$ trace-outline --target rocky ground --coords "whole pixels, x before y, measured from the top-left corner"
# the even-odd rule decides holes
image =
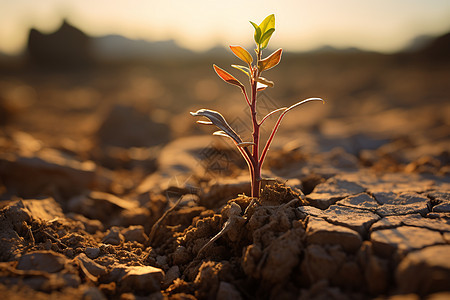
[[[265,182],[260,200],[250,208],[248,173],[245,164],[226,140],[208,135],[210,128],[198,129],[187,111],[202,107],[221,109],[225,116],[238,116],[230,121],[244,137],[246,115],[239,106],[223,104],[224,98],[239,103],[239,92],[222,95],[221,81],[210,81],[214,74],[188,65],[171,66],[169,72],[156,65],[111,72],[77,71],[70,74],[51,71],[3,72],[0,82],[2,90],[0,140],[0,290],[5,299],[297,299],[450,299],[450,201],[448,69],[445,65],[402,58],[378,56],[374,59],[310,57],[310,62],[287,57],[286,75],[274,73],[275,82],[281,81],[278,94],[269,94],[261,102],[268,108],[277,104],[276,97],[289,97],[301,90],[300,95],[325,97],[327,105],[313,104],[296,112],[298,117],[286,118],[264,168],[264,177],[277,179]],[[181,88],[180,78],[187,78],[183,84],[193,89]],[[302,67],[305,73],[296,73]]]

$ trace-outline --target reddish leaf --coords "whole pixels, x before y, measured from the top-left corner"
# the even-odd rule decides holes
[[[277,65],[280,62],[281,58],[282,50],[281,48],[277,50],[268,57],[260,61],[259,62],[258,67],[260,71],[261,72],[272,68]]]
[[[243,84],[233,76],[224,70],[220,68],[214,64],[213,66],[215,71],[219,77],[225,81],[225,82],[244,88]]]
[[[249,52],[244,48],[240,46],[230,46],[230,48],[235,55],[250,66],[253,61],[253,59]]]

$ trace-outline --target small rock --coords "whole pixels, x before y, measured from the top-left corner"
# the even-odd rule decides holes
[[[42,250],[25,254],[20,258],[16,268],[20,270],[33,270],[42,271],[50,273],[54,273],[62,270],[65,266],[68,261],[64,255],[51,251],[46,250]]]
[[[174,280],[180,277],[180,270],[178,266],[176,265],[174,265],[167,271],[164,277],[163,283],[162,284],[163,288],[166,288],[170,286]]]
[[[433,231],[427,229],[408,226],[402,226],[397,228],[378,230],[371,233],[370,238],[373,244],[373,248],[375,252],[384,257],[390,257],[396,250],[403,254],[415,250],[421,249],[428,246],[439,244],[444,244],[445,242],[442,236],[439,232]]]
[[[108,272],[107,271],[106,267],[103,266],[98,264],[94,261],[89,258],[83,253],[81,253],[75,258],[79,263],[83,265],[83,271],[86,270],[89,274],[85,274],[88,276],[90,274],[91,275],[98,277],[104,275]]]
[[[354,195],[350,196],[339,201],[335,204],[346,206],[359,209],[366,209],[372,211],[374,211],[379,205],[375,199],[371,196],[365,193],[361,193],[363,194]]]
[[[242,298],[238,290],[232,284],[227,282],[221,281],[219,285],[219,288],[216,295],[216,299],[219,300],[238,300],[242,299]]]
[[[120,283],[122,292],[127,292],[134,291],[147,294],[161,290],[161,282],[164,277],[164,271],[158,268],[150,266],[133,266],[125,268],[125,275],[120,279]]]
[[[85,253],[90,259],[94,259],[98,257],[100,253],[100,249],[97,247],[88,247],[85,249]]]
[[[156,262],[159,266],[163,267],[167,266],[167,256],[163,256],[159,255],[156,258]]]
[[[344,250],[351,252],[356,252],[360,247],[362,243],[362,240],[359,234],[355,231],[346,227],[331,224],[321,218],[314,217],[310,217],[308,220],[307,231],[306,229],[307,237],[307,244],[321,244],[319,245],[329,244],[333,245],[336,244],[341,245]]]
[[[450,279],[450,245],[436,245],[417,251],[409,253],[402,261],[399,265],[396,272],[396,278],[400,293],[417,293],[423,296],[433,293],[444,291],[448,291]]]
[[[124,242],[125,238],[124,237],[120,232],[120,230],[118,227],[114,226],[113,225],[108,231],[106,235],[103,239],[102,242],[106,244],[117,245],[119,245]]]
[[[144,244],[147,242],[148,238],[144,231],[144,227],[141,225],[135,225],[129,227],[122,230],[122,233],[125,239],[125,241],[136,241],[142,244]]]
[[[180,245],[175,250],[172,255],[173,264],[178,265],[182,265],[186,264],[192,260],[193,259],[192,255],[185,247]]]
[[[365,191],[365,188],[356,183],[336,178],[331,178],[325,182],[320,184],[316,186],[311,194],[307,195],[307,199],[309,200],[311,204],[319,208],[324,209],[328,208],[329,206],[346,197],[350,195],[354,195],[359,194]]]

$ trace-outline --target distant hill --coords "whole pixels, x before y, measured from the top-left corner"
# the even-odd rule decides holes
[[[167,60],[172,58],[187,59],[203,56],[222,57],[229,53],[229,49],[219,45],[200,53],[189,50],[180,46],[173,40],[155,41],[137,40],[118,35],[109,35],[97,37],[91,37],[66,21],[65,20],[55,32],[48,34],[42,33],[35,29],[30,29],[27,48],[28,57],[34,62],[43,65],[69,66],[70,65],[77,66],[89,64],[96,61],[138,61],[142,60],[149,61]],[[420,36],[412,40],[410,44],[402,51],[398,55],[402,57],[415,57],[426,60],[450,60],[450,33],[436,38],[429,36]],[[338,48],[326,45],[306,53],[313,54],[341,54],[376,53],[352,47]],[[10,58],[0,55],[0,62]]]
[[[443,61],[450,61],[450,33],[448,33],[439,37],[438,37],[431,41],[428,45],[418,52],[418,55],[429,58],[430,60]]]
[[[35,64],[44,66],[65,67],[72,66],[77,67],[87,65],[92,62],[91,49],[91,38],[81,31],[64,20],[59,29],[54,32],[49,34],[45,34],[33,28],[30,30],[28,38],[27,51],[28,56],[31,62]]]
[[[338,48],[329,45],[326,45],[319,47],[310,51],[307,52],[309,53],[354,53],[367,52],[356,47]]]
[[[411,40],[409,44],[406,46],[402,52],[417,52],[422,50],[431,44],[436,37],[428,35],[420,35]]]
[[[134,59],[146,59],[166,57],[185,57],[195,54],[192,51],[178,46],[174,40],[158,41],[153,42],[144,40],[134,40],[118,35],[109,35],[105,36],[94,38],[92,43],[93,47],[93,52],[96,58],[100,60],[120,60],[133,58]]]

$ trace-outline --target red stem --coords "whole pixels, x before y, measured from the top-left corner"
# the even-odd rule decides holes
[[[253,143],[254,143],[252,151],[253,162],[253,168],[252,181],[251,179],[252,191],[251,196],[254,198],[259,198],[260,192],[261,167],[259,159],[259,147],[260,129],[260,125],[257,120],[256,106],[257,92],[257,79],[260,74],[258,67],[256,66],[252,75],[251,85],[252,89],[251,110],[251,114],[253,126]],[[257,65],[261,58],[261,51],[258,46],[257,57]]]

